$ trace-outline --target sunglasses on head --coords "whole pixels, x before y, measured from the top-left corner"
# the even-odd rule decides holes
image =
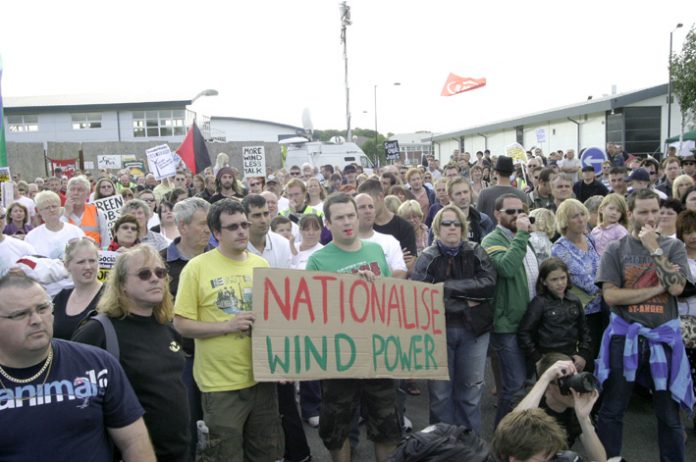
[[[145,281],[150,280],[153,274],[159,279],[164,279],[167,274],[167,272],[165,268],[158,267],[153,269],[146,268],[142,269],[135,274],[140,280]]]
[[[237,231],[240,227],[245,230],[249,227],[250,223],[248,222],[242,222],[240,223],[235,223],[225,226],[221,226],[222,229],[227,230],[232,232]]]
[[[447,227],[454,226],[459,229],[462,225],[463,224],[459,221],[453,220],[444,220],[439,224],[443,227]]]
[[[522,214],[525,213],[525,210],[523,209],[507,208],[509,209],[504,209],[498,210],[508,215]]]

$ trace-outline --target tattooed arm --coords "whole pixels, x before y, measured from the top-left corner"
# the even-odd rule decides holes
[[[639,238],[644,246],[651,254],[656,265],[658,278],[669,294],[676,296],[680,295],[685,287],[686,280],[685,276],[681,273],[679,266],[670,261],[667,255],[654,255],[654,252],[660,248],[657,239],[657,233],[654,227],[645,223],[639,233]]]

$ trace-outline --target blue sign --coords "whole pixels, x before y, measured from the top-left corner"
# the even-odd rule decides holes
[[[601,174],[601,169],[602,163],[608,159],[606,154],[601,148],[595,147],[591,147],[584,150],[580,157],[582,168],[589,165],[594,168],[596,174]]]

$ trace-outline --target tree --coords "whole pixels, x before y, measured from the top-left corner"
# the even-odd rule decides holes
[[[679,100],[682,117],[682,134],[689,125],[696,113],[696,28],[693,26],[687,35],[680,54],[671,56],[672,90]]]

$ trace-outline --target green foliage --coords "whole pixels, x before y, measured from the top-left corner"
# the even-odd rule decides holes
[[[688,113],[696,114],[696,29],[693,25],[691,29],[687,35],[680,54],[675,54],[672,58],[672,91],[678,98],[681,108],[682,115],[686,118]]]

